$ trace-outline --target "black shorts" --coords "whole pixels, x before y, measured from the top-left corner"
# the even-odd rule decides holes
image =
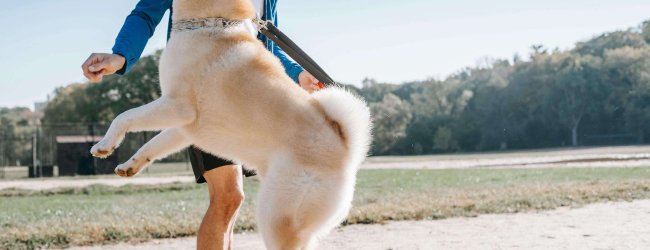
[[[205,172],[223,166],[236,164],[231,161],[223,159],[218,157],[202,151],[200,149],[193,147],[188,148],[191,163],[192,167],[195,177],[197,183],[205,183],[206,181],[203,175]],[[243,168],[243,175],[247,177],[256,175],[255,171]]]

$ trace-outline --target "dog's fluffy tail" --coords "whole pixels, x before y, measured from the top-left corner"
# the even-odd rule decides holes
[[[312,96],[321,104],[328,118],[340,124],[343,139],[347,144],[349,154],[347,167],[351,170],[355,171],[365,158],[368,152],[371,139],[371,131],[372,127],[370,113],[368,106],[361,98],[349,92],[342,88],[334,87],[330,87],[316,92]]]

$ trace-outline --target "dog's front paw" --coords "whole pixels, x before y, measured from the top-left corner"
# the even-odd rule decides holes
[[[116,148],[113,146],[107,146],[107,143],[103,140],[96,144],[92,147],[90,152],[94,157],[101,158],[106,158],[110,156]]]
[[[138,173],[139,169],[137,169],[132,165],[134,164],[129,164],[127,163],[132,161],[130,160],[126,163],[124,163],[117,166],[114,171],[118,176],[125,177],[131,177]]]
[[[124,163],[119,165],[115,168],[115,173],[120,176],[125,177],[131,177],[137,174],[147,163],[151,162],[151,160],[147,159],[146,158],[146,162],[133,158],[131,158],[131,159]]]

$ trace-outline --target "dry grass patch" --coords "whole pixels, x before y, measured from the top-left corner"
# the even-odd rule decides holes
[[[360,171],[353,209],[344,224],[371,223],[381,223],[387,220],[405,220],[436,219],[460,216],[474,216],[487,213],[511,213],[525,211],[550,209],[563,206],[580,206],[591,202],[643,199],[650,198],[650,168],[601,168],[595,169],[582,168],[578,169],[473,169],[451,170],[366,170]],[[208,203],[207,189],[205,185],[187,184],[166,184],[168,185],[114,187],[100,186],[42,191],[0,190],[0,249],[30,249],[48,247],[64,247],[74,245],[107,244],[128,241],[134,242],[157,238],[170,238],[194,235]],[[259,184],[257,178],[250,178],[245,182],[246,202],[240,213],[236,231],[251,230],[255,228],[253,202]]]
[[[538,185],[523,187],[518,186],[497,188],[469,188],[438,190],[429,194],[420,193],[416,194],[397,195],[379,200],[371,199],[357,200],[353,209],[347,219],[346,224],[368,224],[381,223],[388,220],[407,220],[440,219],[455,217],[472,217],[480,214],[501,213],[513,213],[526,211],[545,210],[568,206],[575,207],[594,202],[645,199],[650,198],[650,181],[632,181],[623,183],[613,182],[576,183]]]

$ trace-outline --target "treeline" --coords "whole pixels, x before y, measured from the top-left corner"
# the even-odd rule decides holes
[[[396,85],[379,83],[367,78],[360,92],[370,103],[374,114],[376,129],[373,154],[418,154],[444,152],[539,148],[546,147],[643,143],[648,139],[650,116],[650,20],[634,29],[607,33],[584,42],[577,43],[573,49],[564,51],[556,49],[550,50],[538,45],[532,47],[528,58],[515,57],[511,60],[496,60],[482,67],[468,68],[443,80],[431,80]]]
[[[14,108],[0,108],[0,166],[4,166],[23,165],[31,162],[31,144],[34,131],[30,123],[35,120],[34,113],[26,107],[18,107]]]
[[[650,22],[645,22],[637,28],[607,33],[580,43],[570,50],[548,49],[538,45],[531,48],[531,53],[525,58],[517,56],[508,60],[495,60],[479,67],[467,68],[443,80],[430,80],[400,84],[379,83],[371,79],[364,80],[361,88],[347,86],[367,100],[372,109],[375,127],[374,132],[373,154],[421,154],[445,152],[474,151],[624,143],[644,143],[648,138],[650,115]],[[107,77],[102,84],[75,84],[57,89],[45,113],[44,124],[77,123],[90,123],[107,124],[118,114],[130,108],[148,103],[159,96],[157,66],[160,52],[141,59],[132,72],[123,77]]]

